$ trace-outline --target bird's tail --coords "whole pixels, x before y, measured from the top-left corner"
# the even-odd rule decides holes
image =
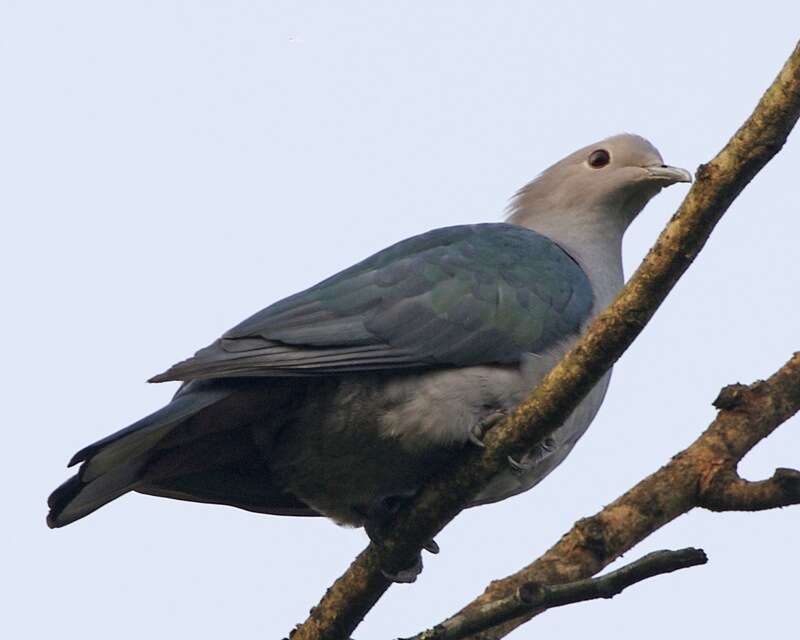
[[[46,523],[52,528],[65,526],[89,514],[111,501],[136,488],[144,469],[150,461],[153,448],[178,425],[230,395],[230,389],[191,384],[184,387],[168,405],[131,425],[79,451],[69,462],[69,466],[81,463],[77,473],[56,489],[48,499],[49,512]]]

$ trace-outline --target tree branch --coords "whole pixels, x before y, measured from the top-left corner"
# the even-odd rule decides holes
[[[593,599],[612,598],[631,585],[659,575],[694,566],[705,564],[708,560],[704,551],[692,548],[675,551],[664,550],[651,553],[621,568],[600,577],[580,580],[560,585],[550,586],[529,582],[524,584],[511,596],[485,604],[469,612],[457,615],[438,626],[405,640],[461,640],[475,633],[526,614],[538,614],[548,609]]]
[[[590,389],[629,346],[700,251],[714,227],[733,200],[767,162],[780,150],[800,114],[800,49],[799,45],[760,101],[752,115],[716,157],[697,171],[697,179],[681,206],[615,302],[595,319],[584,336],[511,416],[486,434],[484,450],[467,449],[449,466],[440,470],[410,505],[399,509],[391,534],[384,539],[380,547],[372,543],[357,557],[348,570],[331,586],[305,622],[293,630],[293,640],[348,638],[355,627],[390,585],[381,570],[397,571],[411,564],[424,543],[435,536],[507,462],[508,455],[517,457],[555,430]]]
[[[594,516],[580,520],[550,549],[534,562],[511,576],[492,582],[483,593],[452,618],[470,617],[488,605],[509,598],[523,585],[530,582],[551,585],[574,581],[592,576],[662,526],[697,506],[718,510],[739,509],[762,509],[800,503],[800,472],[779,469],[772,479],[760,482],[746,482],[733,471],[737,464],[754,446],[800,410],[800,351],[766,381],[758,381],[749,386],[735,385],[737,399],[735,403],[715,403],[724,407],[703,434],[685,450],[673,457],[669,463],[642,481]],[[497,640],[531,618],[536,612],[527,612],[517,619],[468,636],[472,640]],[[726,387],[722,393],[728,393],[733,387]]]

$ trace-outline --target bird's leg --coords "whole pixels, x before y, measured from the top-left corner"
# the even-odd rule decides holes
[[[370,540],[376,544],[381,545],[387,531],[391,524],[391,520],[402,504],[410,499],[414,494],[409,495],[391,496],[380,499],[369,511],[364,528]],[[381,569],[384,576],[393,582],[402,583],[412,583],[422,571],[423,567],[421,553],[411,566],[398,572],[391,572]],[[433,539],[423,544],[423,549],[433,554],[439,554],[439,546]]]
[[[483,438],[488,430],[495,426],[507,416],[505,412],[498,410],[486,416],[473,425],[468,434],[469,441],[473,444],[481,448],[485,447]]]

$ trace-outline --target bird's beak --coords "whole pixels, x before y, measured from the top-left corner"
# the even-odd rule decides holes
[[[653,165],[644,167],[647,172],[650,179],[656,181],[664,186],[668,186],[680,182],[692,183],[692,175],[686,170],[681,168],[664,165]]]

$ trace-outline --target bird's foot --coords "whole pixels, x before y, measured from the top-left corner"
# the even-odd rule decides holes
[[[379,506],[372,509],[371,517],[367,521],[364,526],[365,531],[371,541],[379,546],[383,544],[383,540],[390,525],[390,516],[396,512],[401,502],[409,498],[404,496],[381,500]],[[381,568],[381,572],[387,579],[397,583],[414,583],[423,569],[422,557],[420,552],[411,566],[396,572]],[[422,548],[432,554],[438,554],[440,549],[435,540],[432,539],[423,544]]]
[[[423,569],[422,553],[419,553],[413,563],[408,567],[398,571],[391,571],[382,567],[381,572],[386,578],[395,583],[414,583]],[[380,535],[371,527],[365,526],[365,529],[371,541],[378,545],[383,544]],[[423,545],[423,549],[432,554],[438,554],[440,549],[435,540],[431,539]]]
[[[555,440],[551,437],[546,437],[539,445],[536,452],[523,455],[519,461],[511,456],[507,458],[513,474],[518,475],[523,475],[533,469],[539,461],[555,450],[556,446]]]
[[[396,583],[413,583],[421,573],[423,569],[422,553],[418,554],[414,563],[408,568],[395,572],[391,572],[381,567],[381,573],[389,580]],[[423,545],[423,549],[432,554],[438,554],[440,549],[435,540],[431,539]]]
[[[421,554],[417,556],[415,563],[412,566],[397,572],[391,572],[383,568],[380,569],[382,575],[392,582],[397,583],[406,584],[415,582],[417,578],[421,573],[423,569],[423,564]]]
[[[381,545],[384,536],[385,526],[371,521],[365,524],[364,528],[370,540],[376,544]],[[422,549],[434,555],[438,554],[440,552],[440,548],[437,542],[433,538],[422,545]]]
[[[468,438],[471,443],[481,448],[485,447],[483,440],[483,438],[488,431],[499,423],[506,417],[506,413],[502,411],[497,411],[478,421],[470,430],[468,434]]]

